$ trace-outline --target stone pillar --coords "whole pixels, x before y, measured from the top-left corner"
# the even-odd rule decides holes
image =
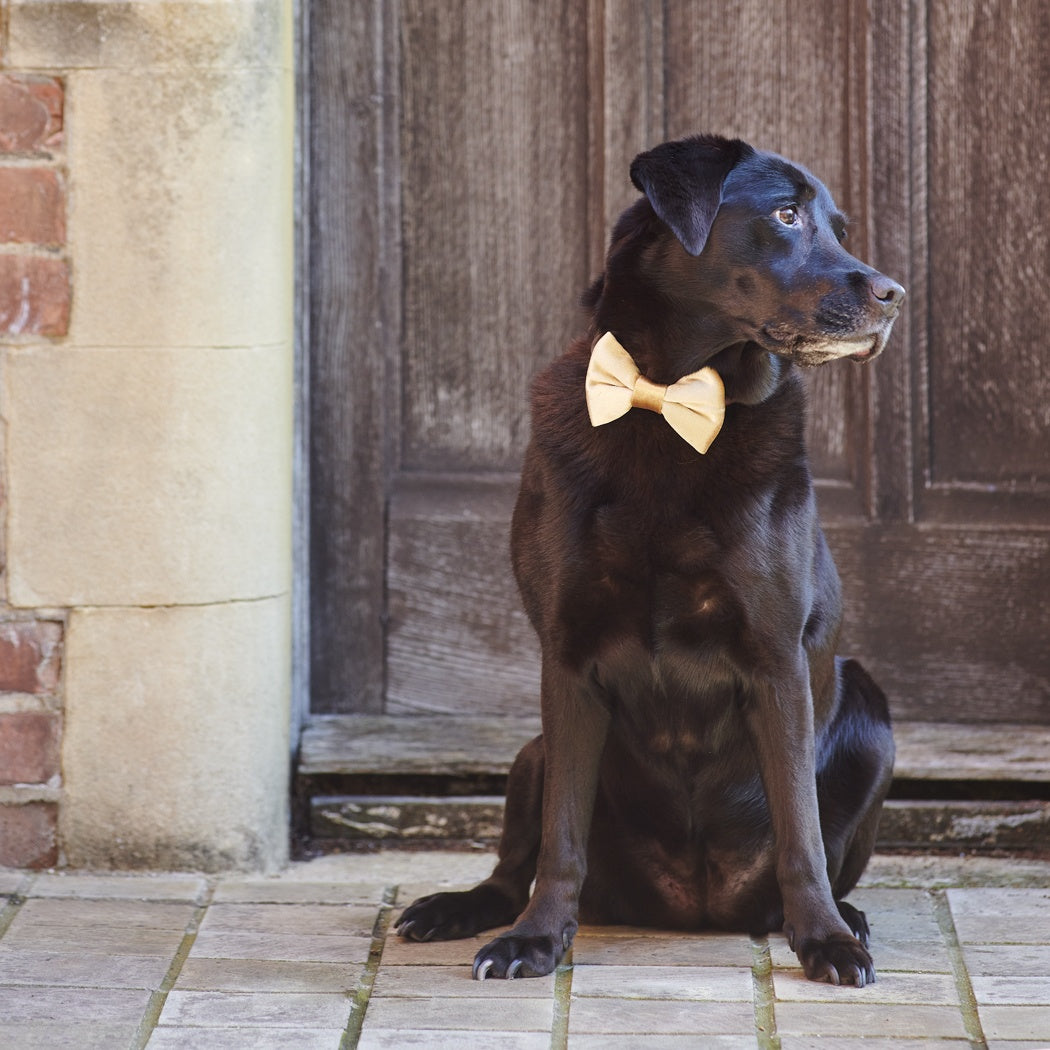
[[[10,339],[2,351],[7,503],[7,602],[12,614],[44,610],[65,621],[59,845],[66,863],[82,866],[270,868],[286,859],[289,742],[293,301],[293,92],[291,0],[9,0],[7,69],[49,74],[64,83],[68,255],[73,296],[67,335],[46,340]]]

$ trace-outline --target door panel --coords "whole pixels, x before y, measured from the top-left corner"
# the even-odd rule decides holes
[[[1047,335],[1050,316],[1050,212],[1041,202],[1050,155],[1050,129],[1046,116],[1050,92],[1050,5],[1001,2],[931,5],[929,198],[930,318],[929,371],[931,385],[929,471],[933,486],[964,489],[975,486],[1034,491],[1050,487],[1050,373]]]
[[[517,470],[528,430],[527,392],[533,371],[561,347],[575,320],[575,292],[587,281],[587,243],[579,233],[579,217],[585,213],[588,157],[578,146],[587,136],[586,8],[572,0],[546,0],[540,6],[505,0],[486,4],[414,2],[401,3],[401,83],[403,116],[400,135],[404,293],[402,364],[404,383],[401,470]]]
[[[507,544],[515,477],[527,436],[528,380],[580,327],[577,298],[600,266],[611,224],[635,195],[626,171],[633,155],[665,138],[707,129],[737,135],[801,161],[822,178],[851,217],[850,248],[909,287],[908,303],[885,354],[871,366],[840,364],[808,373],[810,445],[822,514],[843,579],[848,608],[842,648],[863,659],[887,690],[897,718],[969,722],[1050,722],[1050,486],[1048,357],[1050,225],[1038,197],[1050,154],[1047,4],[944,4],[737,0],[732,17],[704,2],[525,0],[378,3],[311,0],[315,69],[311,100],[312,564],[314,710],[503,715],[535,713],[539,657],[511,580]]]

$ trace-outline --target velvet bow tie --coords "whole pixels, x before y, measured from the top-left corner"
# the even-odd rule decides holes
[[[668,386],[653,383],[643,377],[631,356],[610,332],[603,335],[593,347],[585,381],[586,401],[592,426],[601,426],[623,416],[632,408],[641,408],[661,414],[672,428],[702,455],[707,451],[722,427],[725,410],[725,398],[722,380],[714,369],[707,367],[687,375]]]

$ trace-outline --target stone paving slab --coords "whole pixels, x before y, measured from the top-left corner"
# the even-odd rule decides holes
[[[170,930],[183,930],[194,912],[191,904],[130,900],[28,899],[20,910],[15,923],[37,927],[89,927],[136,928]]]
[[[966,1039],[966,1030],[957,1005],[929,1005],[870,1003],[855,1000],[848,1002],[829,1001],[817,1002],[777,1002],[776,1009],[777,1030],[783,1036],[807,1034],[839,1039],[866,1037],[929,1037]],[[842,1044],[836,1041],[836,1048]]]
[[[336,993],[282,993],[199,991],[174,990],[168,996],[159,1022],[161,1026],[176,1027],[245,1028],[337,1028],[345,1025],[350,1006],[346,989]]]
[[[97,875],[74,873],[46,873],[35,877],[27,894],[32,897],[66,897],[90,899],[157,901],[197,901],[206,890],[206,880],[199,876],[187,874],[147,875]]]
[[[550,1047],[550,1036],[544,1032],[510,1032],[502,1031],[480,1032],[476,1029],[444,1030],[425,1029],[419,1030],[395,1029],[377,1029],[370,1026],[360,1039],[356,1050],[545,1050]]]
[[[263,959],[209,958],[191,954],[180,969],[174,988],[180,991],[269,992],[332,993],[346,991],[359,967],[336,963]]]
[[[418,998],[435,997],[446,998],[477,997],[482,990],[493,998],[535,998],[550,999],[554,995],[554,975],[526,980],[496,981],[482,985],[472,979],[470,965],[434,966],[402,966],[382,966],[376,975],[373,991],[373,1002],[376,997],[411,997]]]
[[[404,944],[390,930],[403,902],[443,885],[466,886],[491,869],[490,855],[413,853],[327,858],[294,866],[280,877],[0,872],[0,1047],[4,1050],[300,1050],[680,1050],[698,1046],[715,1050],[1050,1050],[1050,864],[977,858],[875,858],[864,884],[850,899],[868,913],[879,980],[866,989],[838,988],[806,981],[784,938],[584,926],[559,973],[540,979],[474,982],[469,971],[475,952],[498,931],[454,942]]]
[[[700,1042],[695,1034],[668,1034],[636,1033],[628,1035],[581,1035],[573,1033],[570,1045],[572,1050],[698,1050],[701,1046],[703,1050],[754,1050],[756,1044],[754,1034],[723,1035],[705,1034]]]
[[[749,1002],[651,1000],[636,998],[605,999],[580,998],[572,1003],[570,1014],[570,1031],[574,1033],[632,1035],[657,1034],[727,1035],[748,1034],[754,1039],[755,1011]]]
[[[781,1050],[970,1050],[970,1041],[963,1039],[918,1038],[856,1038],[837,1036],[783,1036],[781,1040]],[[1011,1050],[1021,1050],[1018,1046],[1011,1045]]]
[[[17,892],[22,885],[27,881],[26,878],[22,873],[13,871],[0,871],[0,896],[7,895],[11,895]]]
[[[68,1024],[34,1023],[19,1024],[0,1022],[0,1045],[7,1050],[63,1050],[67,1048],[79,1050],[113,1050],[131,1045],[138,1028],[137,1023],[113,1024],[96,1024],[79,1020]]]
[[[573,961],[579,965],[622,963],[626,958],[636,965],[681,965],[744,966],[749,968],[752,964],[752,951],[749,938],[735,934],[696,934],[638,930],[633,928],[583,927],[577,936],[573,950]]]
[[[753,996],[752,969],[711,966],[666,966],[629,964],[611,965],[582,965],[575,963],[572,977],[572,993],[574,997],[583,997],[667,1000],[700,1000],[721,1002],[740,1001],[750,1003]]]
[[[62,1023],[137,1024],[142,1017],[148,1004],[149,992],[141,990],[112,989],[100,987],[66,988],[9,986],[0,988],[0,1016],[6,1024],[34,1022]]]
[[[550,1032],[553,1019],[553,998],[516,998],[512,1001],[499,993],[505,989],[495,988],[496,996],[487,993],[483,985],[476,983],[475,996],[402,998],[398,997],[377,997],[370,1001],[365,1019],[366,1028],[374,1026],[381,1029],[453,1029],[486,1032]]]
[[[181,931],[145,928],[141,929],[100,926],[37,926],[23,920],[19,914],[0,943],[6,949],[19,949],[60,954],[79,954],[88,956],[135,955],[157,955],[171,960],[180,945],[184,935]]]
[[[211,1028],[192,1029],[183,1027],[159,1027],[153,1033],[147,1046],[149,1050],[339,1050],[344,1029],[307,1029],[243,1028],[222,1030]],[[118,1044],[109,1044],[107,1050]]]
[[[29,951],[0,947],[0,985],[27,985],[156,989],[164,979],[170,964],[170,952],[147,955],[116,954],[110,955]]]
[[[372,939],[359,936],[279,934],[260,932],[202,931],[196,939],[193,950],[195,956],[207,958],[346,963],[362,962],[368,957]]]

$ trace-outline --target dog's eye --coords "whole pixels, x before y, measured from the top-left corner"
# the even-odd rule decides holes
[[[786,226],[790,227],[796,225],[799,218],[797,209],[793,206],[787,206],[777,210],[775,216],[779,222]]]

